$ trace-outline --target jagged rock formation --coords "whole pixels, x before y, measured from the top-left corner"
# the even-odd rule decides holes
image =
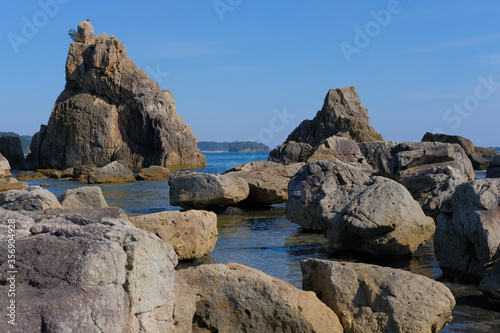
[[[34,137],[30,148],[32,152],[28,157],[25,165],[25,169],[48,168],[62,169],[84,165],[92,165],[100,167],[116,160],[134,169],[156,165],[165,166],[170,169],[202,167],[206,166],[206,160],[197,147],[197,140],[190,127],[183,122],[181,116],[176,113],[176,107],[171,91],[161,90],[157,83],[150,79],[143,69],[138,70],[132,60],[126,57],[127,52],[124,46],[116,37],[105,34],[94,36],[91,22],[81,22],[78,27],[75,41],[71,43],[66,65],[66,86],[56,102],[47,126],[42,125],[41,130]]]
[[[296,162],[303,162],[309,155],[313,148],[319,145],[323,140],[335,135],[345,137],[353,140],[359,143],[383,140],[382,136],[375,131],[369,124],[368,111],[360,100],[355,87],[347,87],[329,90],[325,98],[323,107],[316,115],[313,120],[305,120],[290,134],[285,142],[281,146],[274,149],[270,154],[269,160],[288,164]]]
[[[15,170],[20,170],[22,167],[24,156],[21,141],[19,137],[7,136],[9,137],[0,137],[0,152],[9,162],[11,168]]]

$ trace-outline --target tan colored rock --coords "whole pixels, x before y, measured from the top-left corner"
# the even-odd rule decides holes
[[[10,169],[10,165],[8,160],[0,153],[0,192],[12,190],[20,190],[24,188],[28,187],[28,184],[24,182],[20,182],[15,178],[13,178]]]
[[[55,196],[49,191],[38,186],[30,186],[20,190],[11,190],[0,193],[0,207],[9,210],[24,210],[28,211],[49,209],[54,208],[63,208]]]
[[[179,271],[179,274],[183,276],[197,297],[196,312],[193,324],[193,332],[202,332],[204,328],[208,328],[212,331],[237,333],[242,332],[326,332],[344,332],[336,315],[312,293],[302,291],[278,279],[272,277],[252,268],[236,264],[217,265],[204,265]]]
[[[53,169],[37,169],[36,172],[48,177],[49,178],[54,179],[58,179],[62,178],[63,172],[59,170]]]
[[[180,260],[196,259],[210,254],[214,248],[216,244],[218,234],[217,225],[217,215],[212,212],[196,210],[189,210],[184,212],[178,211],[168,211],[139,216],[130,217],[129,219],[136,227],[153,233],[165,241],[173,246]]]
[[[249,194],[249,187],[247,182],[243,179],[235,177],[230,174],[217,175],[202,173],[185,172],[181,173],[174,173],[169,180],[170,190],[170,201],[171,205],[186,208],[203,209],[212,205],[227,205],[237,203],[247,198]]]
[[[21,181],[26,181],[41,180],[49,178],[48,176],[38,172],[32,173],[34,172],[20,172],[17,176],[16,178]]]
[[[98,186],[84,186],[86,187],[81,187],[67,190],[58,197],[58,199],[64,209],[81,209],[86,208],[88,209],[105,208],[109,207],[103,195],[101,188]]]
[[[426,277],[401,270],[359,263],[351,263],[312,259],[301,261],[303,280],[303,289],[314,291],[338,316],[341,321],[346,333],[359,333],[363,332],[380,333],[387,332],[400,333],[436,333],[451,321],[455,300],[450,290],[443,284],[432,280]]]
[[[131,183],[136,182],[133,172],[126,165],[122,164],[117,161],[114,161],[92,173],[88,177],[88,183],[92,184],[115,183]]]
[[[151,167],[141,169],[139,173],[135,176],[136,180],[168,180],[171,175],[171,171],[167,168],[159,166],[149,166]]]

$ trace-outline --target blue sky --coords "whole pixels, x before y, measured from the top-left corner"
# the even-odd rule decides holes
[[[302,120],[312,118],[321,107],[327,91],[331,88],[355,85],[362,101],[369,110],[372,125],[387,141],[419,141],[426,131],[462,135],[483,146],[500,146],[498,126],[500,118],[500,3],[496,1],[351,1],[318,0],[314,1],[201,0],[179,1],[100,1],[43,0],[39,1],[3,1],[0,5],[1,113],[0,130],[32,135],[48,120],[55,100],[64,88],[64,67],[70,41],[67,32],[89,17],[97,34],[105,32],[118,37],[128,49],[128,57],[160,83],[160,88],[172,90],[178,111],[200,140],[209,141],[257,140],[273,147],[281,143]],[[34,32],[23,28],[26,22],[39,24]]]

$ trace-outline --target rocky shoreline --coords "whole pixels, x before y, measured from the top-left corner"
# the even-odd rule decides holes
[[[173,170],[206,166],[206,160],[196,145],[197,139],[177,113],[171,92],[163,90],[127,58],[125,46],[114,36],[95,35],[89,21],[80,23],[66,62],[66,87],[57,100],[47,126],[34,136],[29,157],[21,162],[12,150],[0,156],[0,293],[10,295],[13,287],[17,298],[1,297],[0,306],[13,316],[12,332],[438,332],[452,320],[452,311],[458,301],[444,283],[410,272],[370,264],[312,258],[301,261],[303,291],[253,268],[236,263],[199,265],[178,270],[180,261],[202,260],[214,250],[218,236],[218,217],[213,211],[238,214],[255,209],[267,209],[277,204],[286,204],[286,218],[307,232],[324,234],[329,255],[396,260],[413,256],[419,247],[433,238],[435,254],[446,280],[476,284],[486,298],[500,300],[500,153],[476,146],[462,137],[426,133],[421,142],[387,142],[370,126],[368,113],[353,86],[328,90],[323,107],[312,120],[305,120],[269,156],[269,160],[245,163],[220,174]],[[44,177],[96,184],[125,183],[168,179],[170,204],[184,209],[129,217],[122,209],[109,207],[99,186],[86,186],[68,190],[57,197],[44,188],[23,183]],[[13,179],[9,157],[13,164],[34,172],[23,172]],[[487,169],[487,179],[474,180],[474,170]]]

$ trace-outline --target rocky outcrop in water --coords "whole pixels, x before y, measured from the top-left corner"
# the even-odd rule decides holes
[[[107,208],[108,205],[99,186],[88,186],[65,190],[58,198],[58,200],[64,209],[90,209]]]
[[[299,332],[330,333],[343,332],[342,327],[335,313],[319,300],[313,293],[300,290],[278,279],[272,277],[252,268],[236,264],[218,265],[204,265],[179,271],[179,273],[187,282],[196,296],[196,311],[193,322],[193,332],[201,332],[205,331],[216,332]]]
[[[156,82],[150,79],[144,70],[138,70],[134,62],[126,57],[127,52],[124,46],[116,37],[105,34],[94,36],[91,22],[81,22],[74,41],[71,43],[66,64],[66,84],[65,89],[58,98],[48,122],[34,137],[30,147],[32,152],[27,159],[25,168],[33,170],[39,168],[53,168],[61,170],[82,165],[92,165],[100,167],[117,160],[135,169],[156,165],[164,166],[170,169],[204,167],[206,163],[205,158],[197,147],[197,140],[190,127],[183,122],[181,116],[177,113],[173,96],[169,91],[161,90]]]
[[[136,180],[133,173],[128,166],[125,165],[116,161],[114,161],[100,168],[96,171],[89,174],[88,177],[88,183],[93,184],[118,183],[132,183],[136,182]]]
[[[22,145],[19,137],[8,136],[10,137],[0,137],[0,153],[8,160],[10,165],[12,169],[21,171],[24,159],[24,155]]]
[[[491,268],[500,257],[500,205],[500,178],[491,179],[487,178],[473,181],[459,185],[451,199],[444,203],[437,221],[436,233],[434,238],[435,254],[444,275],[454,279],[475,283],[479,283],[487,274]]]
[[[136,180],[168,180],[171,175],[171,171],[167,168],[159,166],[149,166],[151,167],[141,169],[139,173],[135,176]]]
[[[292,132],[281,146],[275,149],[270,153],[269,160],[272,161],[285,163],[302,162],[309,156],[310,152],[324,140],[335,135],[345,137],[353,140],[359,143],[362,142],[379,141],[383,140],[382,136],[375,131],[369,124],[368,111],[361,102],[354,86],[335,89],[331,89],[327,94],[325,98],[323,107],[317,114],[313,120],[305,120]]]
[[[303,289],[314,291],[322,301],[330,307],[338,316],[346,333],[370,332],[375,333],[389,332],[394,333],[420,333],[424,332],[433,333],[437,332],[451,321],[455,300],[450,290],[443,284],[423,276],[395,269],[359,263],[338,262],[314,259],[301,261],[301,266],[303,277]]]
[[[15,178],[12,177],[12,173],[10,171],[10,165],[7,159],[0,153],[0,192],[11,190],[18,190],[23,188],[28,187],[28,184],[24,182],[20,182]]]
[[[462,147],[469,158],[473,166],[474,170],[485,170],[496,155],[499,155],[499,153],[496,149],[480,147],[475,147],[473,143],[468,139],[458,136],[449,135],[443,134],[435,134],[428,132],[424,136],[421,141],[424,142],[433,142],[454,143],[458,144]]]
[[[353,184],[345,185],[326,193],[319,203],[319,212],[321,227],[328,240],[330,250],[337,253],[352,252],[381,257],[393,257],[404,256],[414,253],[419,246],[431,238],[435,230],[435,224],[433,219],[425,215],[419,205],[412,197],[405,187],[395,181],[381,177],[374,177],[361,185]]]

